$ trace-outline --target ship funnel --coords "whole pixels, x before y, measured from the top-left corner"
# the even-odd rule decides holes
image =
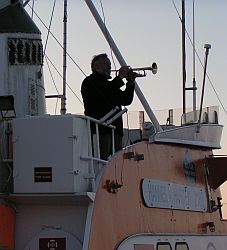
[[[43,50],[40,31],[28,14],[19,0],[2,0],[0,3],[0,51],[1,56],[0,79],[0,96],[13,96],[16,116],[17,117],[28,115],[38,115],[46,113],[44,83],[42,70],[43,60]]]

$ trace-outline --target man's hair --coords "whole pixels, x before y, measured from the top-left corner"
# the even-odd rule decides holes
[[[96,62],[103,58],[108,58],[107,54],[106,53],[102,53],[104,54],[95,55],[92,60],[91,63],[91,69],[93,73],[94,71],[94,66]]]

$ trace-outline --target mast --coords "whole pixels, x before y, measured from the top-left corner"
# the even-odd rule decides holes
[[[197,88],[196,86],[195,71],[195,20],[194,5],[194,0],[193,1],[193,111],[196,111],[196,92]]]
[[[67,61],[67,0],[64,0],[64,15],[63,22],[64,26],[63,35],[63,93],[61,99],[61,115],[67,114],[66,113],[66,79]]]
[[[91,12],[100,28],[104,36],[109,44],[115,55],[121,66],[126,65],[127,65],[119,50],[114,41],[111,35],[107,29],[95,7],[91,0],[85,0],[86,3]],[[158,132],[162,131],[162,129],[158,121],[149,105],[144,96],[138,85],[135,80],[135,91],[148,116],[153,124],[155,128],[156,132]]]
[[[186,110],[186,60],[185,43],[185,0],[182,0],[182,66],[183,82],[183,114],[185,114]]]

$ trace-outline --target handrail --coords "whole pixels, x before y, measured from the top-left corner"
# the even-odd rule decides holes
[[[99,120],[101,123],[105,122],[106,120],[120,110],[121,109],[117,106],[109,112]]]
[[[86,120],[87,127],[88,133],[88,156],[81,156],[80,158],[83,160],[88,160],[89,162],[89,174],[91,175],[90,180],[91,178],[91,183],[92,191],[95,192],[95,173],[94,162],[104,164],[105,164],[109,161],[102,160],[100,157],[100,151],[99,136],[99,132],[98,125],[104,126],[110,128],[112,132],[112,154],[116,153],[115,152],[115,143],[114,134],[115,126],[101,122],[98,120],[88,116],[78,116],[81,118]],[[92,140],[91,126],[91,122],[94,122],[95,124],[96,140]],[[96,146],[97,152],[97,156],[92,154]]]
[[[125,109],[121,110],[117,113],[111,118],[104,123],[103,124],[109,125],[114,121],[120,117],[120,116],[126,112],[127,112],[128,109],[127,108],[123,108]]]
[[[92,158],[92,143],[91,136],[88,136],[88,155],[89,157],[90,155],[91,159],[89,166],[89,173],[93,174],[91,175],[94,176],[94,163]],[[90,122],[89,118],[87,121],[88,121],[87,123],[88,135],[91,135]],[[94,193],[95,189],[95,182],[94,178],[92,178],[91,181],[92,190]]]

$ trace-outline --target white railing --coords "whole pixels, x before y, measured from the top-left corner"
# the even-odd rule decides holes
[[[81,160],[87,160],[90,162],[89,165],[89,177],[87,178],[91,179],[92,192],[93,191],[95,191],[95,179],[98,173],[95,172],[100,172],[102,168],[108,161],[106,160],[101,159],[100,154],[100,147],[99,138],[100,140],[99,126],[103,126],[107,127],[112,130],[111,131],[112,149],[111,148],[112,156],[115,152],[115,141],[114,134],[115,126],[111,125],[111,123],[121,116],[123,113],[127,111],[127,109],[119,110],[116,106],[116,108],[112,110],[102,118],[99,120],[87,116],[83,116],[83,119],[86,119],[86,122],[88,134],[88,155],[86,156],[81,156]],[[95,124],[95,134],[92,134],[91,129],[91,122]]]

